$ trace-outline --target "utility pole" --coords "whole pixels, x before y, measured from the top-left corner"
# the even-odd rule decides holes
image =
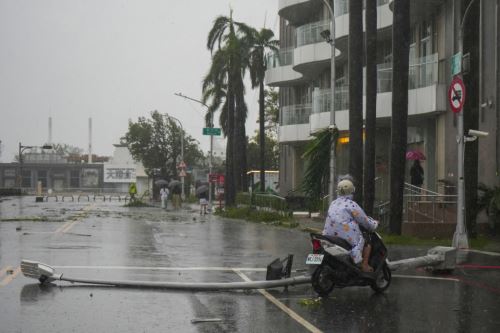
[[[464,155],[466,139],[464,132],[464,127],[463,110],[457,113],[457,143],[458,145],[457,156],[457,221],[456,230],[453,237],[452,246],[458,248],[469,248],[467,232],[465,225],[465,193],[464,170]],[[463,56],[463,45],[464,25],[471,8],[475,1],[476,0],[471,0],[471,1],[465,11],[460,23],[458,39],[458,52],[460,53],[461,61]]]
[[[321,36],[331,45],[331,90],[330,113],[330,123],[329,128],[332,133],[332,137],[330,153],[330,164],[329,189],[329,196],[330,202],[334,200],[336,195],[335,189],[336,167],[336,140],[334,136],[336,128],[335,101],[335,78],[336,74],[335,65],[335,19],[334,10],[328,0],[323,0],[323,2],[329,11],[331,19],[330,27],[330,31],[325,31],[321,32]]]
[[[209,177],[212,173],[213,163],[213,134],[210,134],[210,138],[209,167]],[[208,109],[209,109],[208,105],[199,100],[186,96],[181,93],[175,93],[175,95],[195,102],[200,104],[204,106]],[[212,211],[212,183],[209,178],[209,203],[208,207],[210,212]],[[214,127],[213,120],[213,111],[210,115],[211,117],[209,127],[212,128]]]

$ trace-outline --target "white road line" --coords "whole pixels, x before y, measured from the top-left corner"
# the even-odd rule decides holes
[[[482,254],[493,256],[500,256],[500,253],[496,252],[492,252],[476,250],[468,249],[470,250],[465,250],[466,252],[470,252]]]
[[[267,270],[266,268],[258,268],[244,267],[240,268],[230,267],[156,267],[134,266],[67,266],[55,265],[51,267],[65,269],[63,268],[72,269],[92,269],[115,270],[149,270],[172,271],[228,271],[232,272],[235,270],[255,272],[263,272]]]
[[[440,280],[447,281],[460,282],[460,280],[455,278],[436,277],[426,276],[418,276],[404,275],[400,275],[394,274],[396,275],[392,275],[392,277],[397,278],[415,279],[434,280]]]
[[[295,312],[286,306],[281,302],[269,293],[262,289],[258,289],[258,293],[259,292],[267,299],[279,308],[308,330],[308,331],[316,333],[321,333],[322,331],[317,328],[313,325],[307,321]],[[240,276],[244,281],[250,282],[253,281],[243,273],[237,269],[233,271]]]

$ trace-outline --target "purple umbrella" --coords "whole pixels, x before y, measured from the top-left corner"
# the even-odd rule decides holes
[[[426,160],[426,159],[425,155],[421,152],[417,150],[411,150],[406,153],[406,159],[409,160]]]

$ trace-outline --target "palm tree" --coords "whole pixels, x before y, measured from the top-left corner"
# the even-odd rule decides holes
[[[348,65],[349,73],[349,129],[350,133],[349,148],[350,155],[349,164],[349,171],[354,178],[354,182],[357,189],[354,196],[354,200],[362,205],[363,165],[363,138],[362,134],[363,128],[363,34],[362,20],[363,0],[349,0],[349,38],[348,43],[349,61]]]
[[[364,185],[363,187],[364,191],[364,210],[368,215],[372,215],[375,197],[375,168],[376,116],[377,86],[377,68],[376,64],[377,44],[377,5],[375,1],[366,1],[365,16],[365,24],[366,28],[365,41],[366,77],[366,117],[365,126],[366,134],[364,156],[364,177],[363,175]]]
[[[250,73],[252,85],[252,88],[259,87],[259,134],[260,156],[260,188],[261,192],[265,192],[265,107],[264,84],[265,72],[267,69],[267,64],[265,56],[266,52],[270,50],[274,52],[278,52],[279,41],[274,39],[273,40],[274,35],[273,30],[263,28],[259,31],[253,29],[247,33],[252,39],[250,42],[252,46],[250,54]]]
[[[393,10],[392,46],[393,52],[393,64],[392,81],[393,85],[392,106],[391,129],[391,152],[390,175],[390,232],[394,234],[401,234],[403,213],[403,199],[405,168],[405,156],[407,144],[408,93],[409,48],[410,38],[410,0],[395,0]]]
[[[214,106],[221,104],[223,93],[215,91],[225,89],[225,100],[226,112],[223,124],[225,123],[225,134],[228,139],[226,151],[226,182],[225,197],[227,205],[234,205],[236,191],[242,190],[246,183],[246,140],[245,123],[247,116],[247,108],[244,99],[244,89],[243,78],[245,71],[249,66],[249,52],[248,37],[244,34],[250,28],[242,23],[233,21],[231,10],[230,17],[220,16],[216,18],[207,38],[207,47],[212,53],[217,50],[213,55],[211,68],[204,81],[203,87],[204,93],[214,98]]]

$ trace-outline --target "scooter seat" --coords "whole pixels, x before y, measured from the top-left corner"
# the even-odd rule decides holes
[[[324,235],[323,237],[327,240],[349,251],[353,248],[352,247],[345,239],[339,237],[333,236],[328,236]]]

